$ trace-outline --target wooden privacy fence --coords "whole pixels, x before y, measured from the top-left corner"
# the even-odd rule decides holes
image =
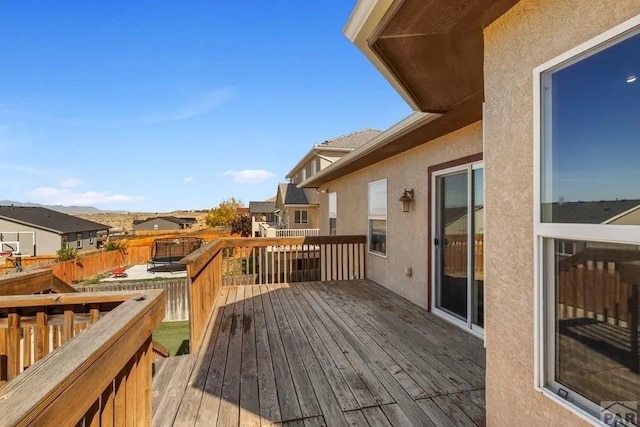
[[[168,322],[189,320],[189,309],[188,286],[186,278],[145,281],[109,282],[103,282],[94,285],[80,286],[76,286],[76,289],[81,292],[96,292],[119,291],[144,291],[154,289],[160,289],[165,291],[166,298],[165,315],[163,321]]]
[[[81,281],[110,271],[114,268],[121,267],[127,265],[145,264],[151,257],[151,247],[141,247],[127,248],[119,250],[107,251],[96,253],[86,256],[81,256],[76,259],[58,263],[49,266],[56,276],[68,283],[76,283]]]
[[[4,357],[7,361],[7,370],[12,376],[10,381],[0,388],[0,419],[3,425],[151,425],[152,333],[164,315],[164,295],[161,290],[142,292],[40,295],[0,297],[0,318],[5,326],[0,334],[8,351]],[[19,373],[27,352],[31,352],[31,360],[38,358],[26,371]],[[54,348],[56,340],[65,345]]]
[[[293,282],[365,279],[366,236],[309,236],[305,237],[262,238],[239,238],[217,239],[184,258],[181,262],[187,265],[187,270],[190,304],[190,340],[191,352],[195,352],[200,346],[203,334],[219,291],[223,285],[267,284]]]

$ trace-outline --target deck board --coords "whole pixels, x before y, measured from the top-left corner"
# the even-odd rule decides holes
[[[183,394],[172,402],[178,413],[174,425],[320,426],[361,425],[385,426],[394,425],[484,425],[484,351],[481,341],[372,282],[358,280],[326,283],[315,282],[279,285],[229,286],[224,288],[214,311],[205,340]],[[169,400],[158,395],[155,400],[161,405]]]

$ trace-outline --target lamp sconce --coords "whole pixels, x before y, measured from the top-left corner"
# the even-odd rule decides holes
[[[414,189],[410,189],[410,190],[405,189],[402,195],[399,200],[401,201],[402,205],[402,212],[409,212],[410,210],[411,203],[413,202],[414,198]]]

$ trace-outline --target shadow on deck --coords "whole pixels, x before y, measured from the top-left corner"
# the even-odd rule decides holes
[[[170,380],[154,381],[154,425],[330,425],[394,425],[485,425],[484,391],[485,353],[481,341],[370,281],[360,281],[224,287],[219,296],[199,354],[184,358]]]

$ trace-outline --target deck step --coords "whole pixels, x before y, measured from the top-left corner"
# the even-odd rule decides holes
[[[158,369],[153,378],[153,396],[152,400],[153,410],[153,425],[156,426],[172,424],[177,412],[181,398],[185,390],[196,360],[195,355],[183,355],[167,358],[160,364]]]

